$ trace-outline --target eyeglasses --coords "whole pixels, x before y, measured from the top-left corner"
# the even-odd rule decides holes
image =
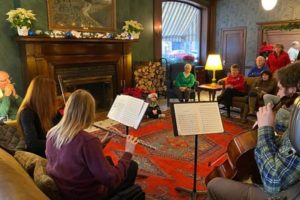
[[[9,81],[12,83],[12,79],[13,78],[9,77],[5,79],[0,79],[0,82],[3,82],[1,83]]]

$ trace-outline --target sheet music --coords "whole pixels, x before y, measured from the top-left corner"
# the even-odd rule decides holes
[[[206,102],[204,103],[196,103],[178,104],[174,104],[174,108],[176,124],[178,133],[178,135],[193,135],[213,133],[217,133],[224,132],[223,126],[217,102]]]
[[[118,95],[115,100],[108,114],[109,118],[117,121],[127,126],[134,127],[136,130],[148,106],[148,103],[144,102],[143,100],[126,95]]]

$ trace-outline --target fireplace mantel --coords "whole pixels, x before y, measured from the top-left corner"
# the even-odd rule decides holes
[[[24,91],[26,89],[33,78],[38,75],[45,75],[53,78],[57,81],[57,72],[62,66],[66,68],[70,66],[82,67],[100,65],[100,66],[111,65],[115,66],[116,76],[115,81],[117,92],[120,92],[123,87],[131,87],[132,83],[132,59],[131,46],[134,40],[123,40],[101,39],[71,39],[59,38],[37,37],[18,37],[17,40],[20,46],[22,61],[22,70],[24,82]],[[85,68],[88,70],[91,68]]]

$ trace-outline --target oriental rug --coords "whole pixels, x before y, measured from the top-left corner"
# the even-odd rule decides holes
[[[187,193],[181,192],[177,192],[174,188],[178,186],[192,189],[193,181],[194,147],[195,136],[174,137],[173,128],[171,118],[168,111],[165,118],[161,119],[147,119],[143,120],[138,130],[129,129],[130,134],[137,136],[141,139],[157,148],[157,150],[153,150],[138,144],[133,158],[139,165],[139,174],[143,175],[135,181],[142,187],[146,194],[146,199],[170,200],[177,199],[189,199],[190,197]],[[203,135],[199,135],[198,142],[198,165],[197,190],[202,191],[207,191],[204,183],[205,177],[214,169],[209,164],[214,162],[224,155],[228,144],[235,136],[246,131],[251,127],[252,123],[241,124],[239,120],[234,118],[228,119],[222,117],[225,133],[220,133]],[[105,148],[105,154],[110,155],[113,159],[115,164],[124,152],[124,138],[115,136]],[[103,126],[112,125],[125,132],[125,128],[122,124],[111,123],[110,125],[111,120],[105,120],[100,122]],[[104,131],[97,131],[96,134],[104,134]],[[205,199],[205,195],[201,195],[198,199]]]

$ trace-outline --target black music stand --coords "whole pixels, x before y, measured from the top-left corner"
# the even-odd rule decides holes
[[[173,125],[174,135],[177,136],[194,135],[195,137],[194,163],[193,189],[191,190],[186,188],[180,187],[176,187],[175,190],[179,192],[185,192],[191,194],[192,200],[196,200],[198,195],[208,193],[205,191],[197,191],[196,185],[197,173],[198,151],[198,134],[218,132],[224,132],[223,126],[219,110],[217,103],[213,102],[190,102],[188,103],[175,103],[171,104],[171,112]],[[195,132],[191,134],[190,133],[186,134],[179,132],[184,129],[183,124],[179,129],[180,120],[185,121],[183,120],[188,120],[189,125],[192,127],[194,126],[197,127],[197,123],[201,124],[201,126],[205,127],[206,123],[202,121],[206,120],[198,120],[197,114],[205,113],[205,110],[210,113],[213,112],[210,117],[213,117],[213,123],[216,123],[216,129],[212,130],[206,130],[202,133],[200,132]],[[186,118],[188,116],[193,116],[195,113],[195,119]],[[202,114],[206,117],[208,115]]]

